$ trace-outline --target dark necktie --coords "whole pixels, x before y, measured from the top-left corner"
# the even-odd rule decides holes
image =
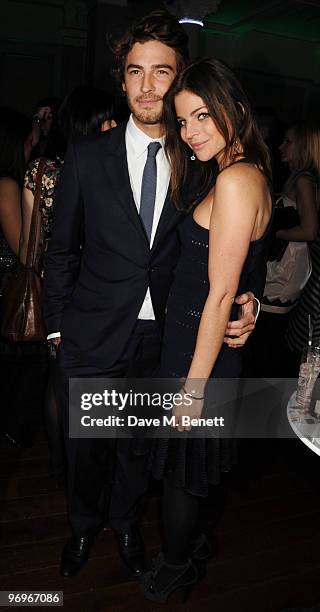
[[[148,147],[148,154],[143,173],[141,188],[140,209],[140,216],[150,243],[155,205],[157,181],[157,173],[156,156],[162,145],[158,142],[151,142]]]

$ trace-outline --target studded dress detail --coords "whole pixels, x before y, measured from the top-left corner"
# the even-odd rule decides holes
[[[209,292],[208,265],[209,231],[195,222],[191,212],[181,224],[179,229],[181,244],[181,253],[168,300],[160,373],[162,378],[175,378],[186,377],[193,357],[200,320]],[[237,450],[235,440],[217,439],[189,438],[158,440],[155,444],[151,458],[151,467],[154,477],[161,479],[167,477],[172,485],[183,488],[196,495],[204,496],[208,495],[208,485],[219,483],[221,472],[229,471],[236,460]],[[241,275],[237,295],[243,293],[250,285],[250,277],[265,257],[266,244],[270,222],[262,238],[251,242]],[[242,362],[241,349],[233,349],[223,344],[211,375],[218,378],[238,378],[241,372]],[[238,319],[238,306],[234,304],[231,311],[231,320]]]

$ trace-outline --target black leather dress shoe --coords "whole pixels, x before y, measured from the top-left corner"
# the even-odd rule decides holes
[[[93,537],[72,537],[67,542],[64,547],[60,564],[60,574],[65,577],[70,577],[76,575],[87,561],[89,556],[90,550],[94,541]]]
[[[137,528],[134,528],[125,532],[115,532],[118,544],[119,553],[121,558],[125,564],[136,577],[141,576],[145,569],[145,553],[144,544],[140,533]]]

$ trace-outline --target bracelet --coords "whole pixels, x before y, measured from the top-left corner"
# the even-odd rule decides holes
[[[38,115],[34,115],[32,118],[32,123],[37,125],[41,124],[42,120],[40,116]]]
[[[256,324],[261,308],[261,303],[259,299],[254,296],[254,300],[256,301],[257,307],[257,311],[255,316],[255,320],[254,323]]]
[[[186,391],[185,386],[182,386],[182,390],[183,390],[185,394],[190,395],[191,395],[192,399],[199,400],[203,400],[205,396],[197,397]]]

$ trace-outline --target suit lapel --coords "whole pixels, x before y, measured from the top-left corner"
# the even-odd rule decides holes
[[[170,185],[169,187],[165,201],[159,221],[153,243],[152,247],[152,251],[157,248],[159,242],[166,233],[175,225],[176,225],[181,218],[181,213],[177,210],[172,201],[170,195]]]
[[[103,160],[105,170],[107,173],[115,195],[131,222],[149,246],[147,237],[135,204],[131,188],[127,162],[127,157],[125,143],[125,133],[126,123],[114,129],[114,134],[109,135],[114,137],[108,140],[108,146],[104,153]]]
[[[113,130],[112,130],[104,148],[103,159],[104,168],[108,176],[114,192],[118,200],[128,217],[130,221],[143,238],[150,249],[149,242],[139,215],[132,193],[128,169],[125,142],[125,138],[126,122]],[[168,191],[157,228],[151,251],[158,247],[159,242],[166,232],[179,221],[181,215],[172,202]]]

